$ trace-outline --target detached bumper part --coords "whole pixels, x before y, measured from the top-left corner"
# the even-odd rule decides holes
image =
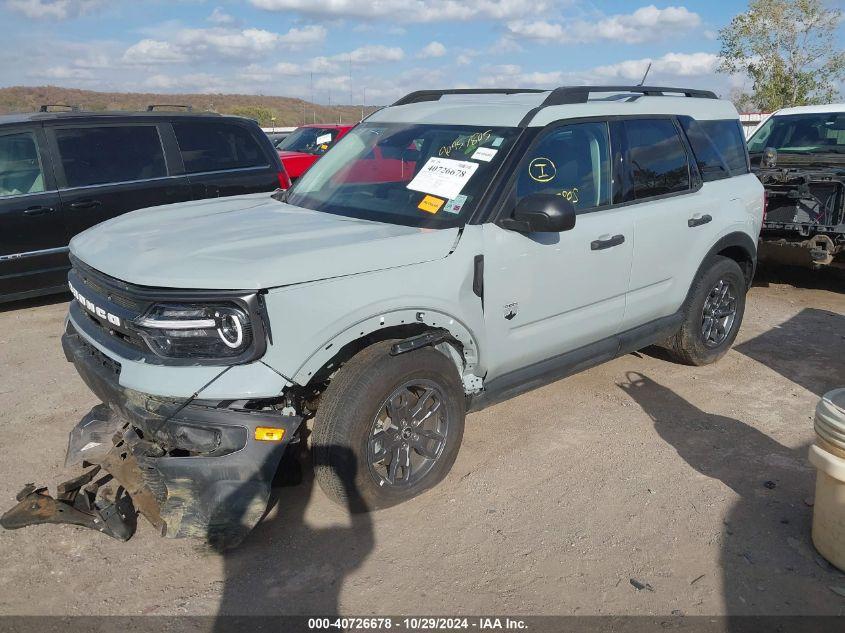
[[[1,524],[10,529],[37,523],[71,523],[93,528],[126,541],[134,532],[134,521],[139,512],[165,537],[201,537],[216,548],[236,546],[261,519],[267,508],[272,482],[285,450],[302,422],[302,417],[283,415],[280,411],[232,408],[223,403],[196,401],[192,403],[162,401],[119,385],[120,366],[87,343],[70,325],[62,340],[65,354],[94,393],[105,402],[93,408],[71,432],[65,466],[95,467],[83,476],[62,485],[55,500],[45,494],[45,488],[26,487],[19,497],[19,503],[3,517]],[[96,499],[97,491],[93,477],[101,469],[120,486],[113,507]],[[282,429],[280,441],[260,441],[255,439],[258,426]],[[115,516],[127,523],[117,526]]]
[[[56,498],[49,496],[46,488],[36,488],[34,484],[28,484],[17,496],[18,504],[4,514],[0,520],[0,525],[6,529],[17,529],[31,525],[47,523],[67,523],[90,528],[122,541],[128,540],[135,533],[137,516],[130,497],[121,489],[113,502],[102,503],[96,499],[100,483],[91,481],[101,468],[95,467],[86,473],[59,485]],[[108,476],[103,479],[112,479]]]

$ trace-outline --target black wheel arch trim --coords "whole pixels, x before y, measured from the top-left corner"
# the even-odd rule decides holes
[[[738,231],[727,234],[721,238],[710,248],[696,272],[687,295],[687,301],[690,297],[689,294],[692,290],[694,282],[706,267],[712,264],[713,259],[725,250],[733,248],[738,248],[742,250],[750,261],[751,265],[750,270],[745,271],[747,288],[749,289],[753,280],[757,264],[757,246],[753,239],[747,234]]]

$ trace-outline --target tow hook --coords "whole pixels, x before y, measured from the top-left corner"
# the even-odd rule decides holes
[[[32,483],[26,485],[16,496],[18,503],[0,518],[0,526],[10,530],[37,524],[52,523],[65,523],[90,528],[122,541],[126,541],[131,538],[137,528],[137,513],[129,496],[122,487],[117,490],[114,502],[97,501],[97,494],[100,487],[112,479],[109,474],[93,482],[101,467],[96,466],[84,474],[58,485],[56,498],[49,496],[47,487],[36,488]]]

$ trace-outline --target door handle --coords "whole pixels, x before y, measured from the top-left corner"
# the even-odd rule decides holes
[[[27,208],[22,212],[28,216],[34,216],[41,215],[53,212],[55,210],[51,207],[39,206],[35,206]]]
[[[708,214],[703,215],[698,215],[694,216],[688,220],[688,227],[692,228],[706,224],[712,221],[712,216]]]
[[[591,250],[601,250],[614,247],[624,243],[625,239],[624,235],[619,234],[608,238],[595,240],[591,242]]]
[[[71,209],[79,210],[90,209],[99,207],[103,204],[98,200],[83,200],[81,201],[74,202],[69,205]]]

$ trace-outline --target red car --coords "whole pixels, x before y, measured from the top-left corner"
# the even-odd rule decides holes
[[[277,145],[279,155],[290,178],[295,180],[308,170],[333,144],[347,133],[354,126],[350,125],[318,124],[309,124],[298,128]]]

